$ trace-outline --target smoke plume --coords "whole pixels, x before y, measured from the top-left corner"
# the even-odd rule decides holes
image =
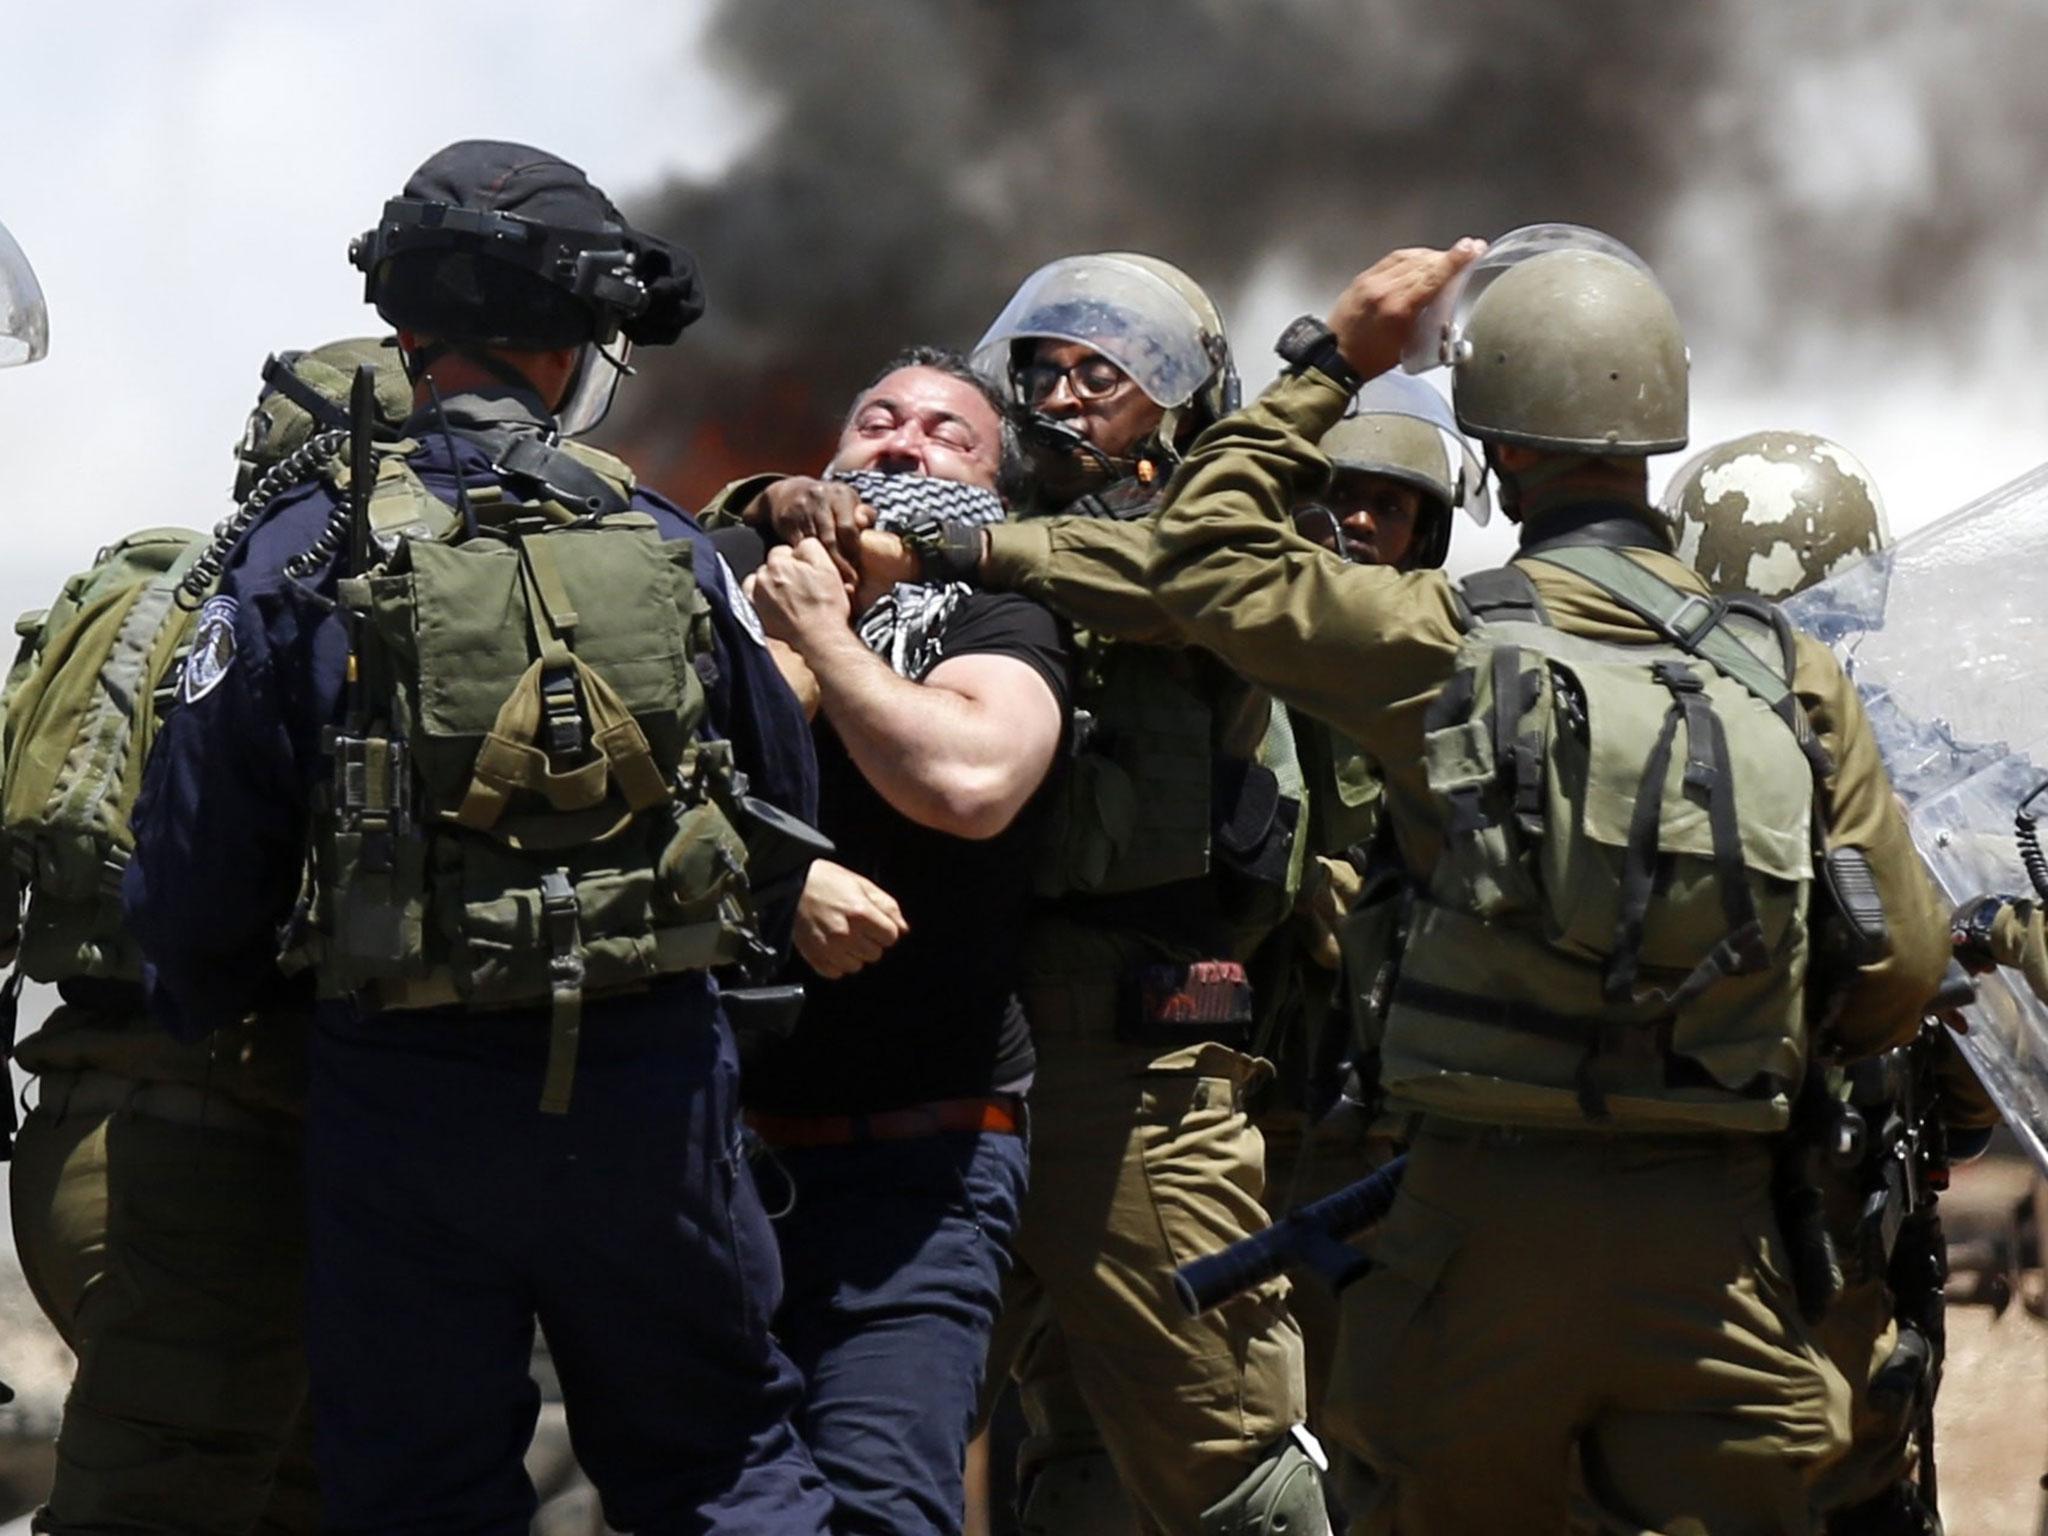
[[[699,253],[710,297],[710,315],[669,352],[648,357],[615,430],[654,479],[692,503],[745,471],[816,468],[854,391],[887,355],[914,341],[969,346],[1033,266],[1076,250],[1140,248],[1184,265],[1229,312],[1262,262],[1277,255],[1315,283],[1313,303],[1384,249],[1553,219],[1590,223],[1633,243],[1667,276],[1695,346],[1783,357],[1787,315],[1823,331],[1872,325],[1886,334],[1903,315],[1949,326],[1969,298],[1941,290],[1940,274],[1969,268],[2013,218],[2042,210],[2048,99],[2026,77],[2048,40],[2048,18],[1993,0],[1930,8],[1897,0],[1845,0],[1818,10],[1766,1],[1482,0],[1451,6],[1420,0],[885,0],[852,6],[797,0],[728,0],[708,35],[714,61],[768,111],[768,128],[714,183],[674,183],[640,199],[635,215]],[[1270,338],[1238,334],[1240,356],[1264,352]]]

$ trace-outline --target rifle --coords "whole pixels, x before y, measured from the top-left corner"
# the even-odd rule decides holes
[[[1240,1240],[1220,1252],[1185,1263],[1173,1274],[1175,1293],[1190,1317],[1199,1315],[1277,1276],[1296,1263],[1310,1263],[1336,1291],[1361,1278],[1371,1266],[1369,1259],[1345,1242],[1383,1218],[1395,1201],[1405,1169],[1406,1157],[1395,1158],[1368,1177],[1323,1198],[1290,1211],[1265,1230]]]
[[[1948,1276],[1947,1250],[1938,1207],[1939,1193],[1947,1187],[1950,1165],[1947,1132],[1939,1113],[1934,1065],[1941,1023],[1929,1018],[1916,1040],[1852,1071],[1853,1096],[1880,1093],[1885,1107],[1873,1142],[1882,1180],[1866,1202],[1866,1224],[1883,1260],[1898,1323],[1898,1344],[1870,1381],[1871,1398],[1912,1420],[1921,1496],[1929,1509],[1939,1509],[1934,1408],[1945,1360],[1945,1287]]]

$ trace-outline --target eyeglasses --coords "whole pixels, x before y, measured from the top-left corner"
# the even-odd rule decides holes
[[[1130,382],[1128,375],[1114,363],[1098,355],[1091,355],[1066,366],[1041,362],[1021,364],[1013,370],[1014,385],[1019,398],[1028,405],[1036,407],[1046,401],[1064,379],[1075,399],[1088,402],[1106,399]]]

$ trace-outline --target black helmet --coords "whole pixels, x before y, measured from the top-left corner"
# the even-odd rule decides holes
[[[618,335],[642,345],[669,345],[704,309],[694,261],[684,249],[635,230],[579,168],[538,149],[496,141],[461,141],[428,158],[384,209],[377,226],[351,243],[350,261],[366,274],[365,297],[391,325],[451,341],[534,349],[610,344]]]

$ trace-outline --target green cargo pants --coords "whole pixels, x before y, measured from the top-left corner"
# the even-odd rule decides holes
[[[1197,1530],[1201,1513],[1239,1486],[1270,1447],[1306,1417],[1301,1337],[1287,1311],[1287,1284],[1278,1280],[1198,1320],[1185,1317],[1171,1292],[1171,1270],[1265,1226],[1263,1143],[1246,1116],[1245,1097],[1270,1073],[1265,1063],[1216,1043],[1167,1050],[1117,1040],[1112,987],[1097,987],[1081,969],[1054,986],[1041,971],[1025,995],[1040,1055],[1031,1101],[1031,1180],[991,1359],[989,1396],[1013,1375],[1031,1433],[1020,1455],[1019,1484],[1026,1531],[1142,1530],[1180,1536]]]
[[[186,1084],[140,1082],[103,1071],[48,1071],[38,1079],[40,1098],[19,1132],[11,1170],[12,1215],[20,1262],[37,1301],[78,1357],[77,1373],[63,1412],[53,1492],[35,1527],[38,1531],[174,1530],[211,1535],[310,1533],[317,1528],[302,1333],[304,1212],[299,1125],[287,1116],[247,1108]]]
[[[1414,1536],[1567,1529],[1577,1464],[1596,1530],[1642,1536],[1801,1536],[1817,1531],[1816,1480],[1850,1444],[1850,1388],[1798,1319],[1770,1197],[1771,1149],[1763,1137],[1604,1137],[1524,1133],[1427,1123],[1411,1152],[1401,1198],[1375,1238],[1376,1269],[1344,1294],[1338,1364],[1328,1406],[1331,1432],[1374,1466],[1382,1499],[1353,1530]]]

